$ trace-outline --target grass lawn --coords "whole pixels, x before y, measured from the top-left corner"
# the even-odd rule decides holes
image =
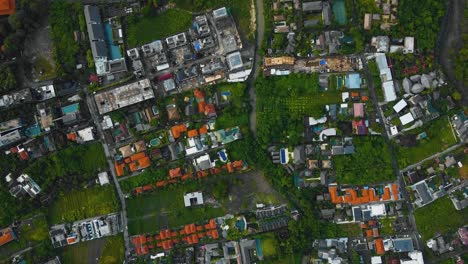
[[[174,34],[187,31],[191,25],[192,15],[187,11],[176,9],[170,9],[159,15],[140,18],[138,22],[130,24],[128,28],[128,43],[130,47],[134,47],[170,36]]]
[[[117,212],[119,209],[119,204],[113,185],[102,186],[72,191],[67,193],[61,193],[57,199],[49,208],[49,222],[52,224],[56,224],[66,222],[70,222],[91,217]]]
[[[352,223],[348,224],[341,224],[337,226],[341,229],[341,236],[353,237],[360,236],[362,232],[362,230],[359,224],[357,223]]]
[[[268,233],[260,238],[262,249],[263,254],[265,258],[269,258],[274,256],[278,254],[277,253],[278,242],[275,237],[273,233]]]
[[[166,227],[178,227],[186,224],[193,223],[224,215],[226,210],[219,208],[215,208],[207,206],[192,208],[185,208],[183,198],[184,193],[199,190],[196,184],[186,183],[188,184],[177,186],[171,186],[166,189],[160,190],[151,194],[138,197],[130,198],[127,202],[129,225],[129,233],[136,234],[150,232],[155,232]]]
[[[455,232],[460,227],[466,224],[466,220],[468,219],[468,208],[458,212],[454,207],[453,204],[448,196],[446,196],[437,200],[430,204],[422,208],[416,210],[414,214],[416,219],[416,223],[419,231],[422,237],[423,242],[440,233],[444,234],[450,232]]]
[[[41,74],[39,78],[40,81],[52,79],[56,77],[55,65],[54,62],[49,61],[48,59],[42,56],[40,56],[35,59],[34,63],[34,67],[35,67],[37,71],[42,72],[42,76]]]
[[[413,134],[418,134],[424,132],[427,134],[427,138],[419,141],[417,146],[407,148],[399,146],[397,151],[399,166],[403,168],[412,164],[420,161],[436,153],[444,150],[453,145],[457,143],[457,139],[454,136],[450,124],[449,120],[445,117],[441,117],[436,120],[432,121],[428,126],[416,129]]]
[[[104,250],[107,245],[107,241],[111,240],[111,238],[103,238],[79,243],[73,245],[64,247],[60,249],[60,259],[62,263],[72,264],[91,263],[97,263],[96,259],[100,259],[101,255],[102,255]],[[110,263],[123,263],[121,262],[107,262]]]
[[[99,264],[118,264],[123,263],[124,259],[125,252],[124,245],[124,241],[122,236],[114,236],[108,238],[102,254],[100,259],[99,260]]]
[[[235,19],[237,25],[239,29],[244,35],[248,35],[254,32],[252,27],[251,29],[251,10],[252,0],[206,0],[202,1],[184,0],[172,0],[176,5],[178,7],[190,11],[203,11],[203,10],[219,8],[224,6],[228,8],[232,13]]]
[[[380,234],[383,235],[392,235],[395,233],[392,226],[395,221],[395,218],[387,217],[379,220],[379,221],[381,224]]]

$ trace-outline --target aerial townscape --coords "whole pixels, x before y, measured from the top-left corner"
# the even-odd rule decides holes
[[[468,264],[468,0],[0,0],[0,245],[0,263],[25,264],[167,264],[322,264],[425,264]]]

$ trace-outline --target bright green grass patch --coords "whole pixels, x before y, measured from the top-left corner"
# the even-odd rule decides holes
[[[457,143],[457,140],[454,136],[449,120],[445,117],[441,117],[438,119],[433,121],[428,125],[417,129],[411,132],[416,135],[423,132],[426,132],[428,138],[418,141],[418,146],[408,148],[399,146],[397,147],[398,161],[401,168],[405,167],[420,161],[434,154],[444,150]]]
[[[129,225],[129,233],[136,234],[147,232],[155,232],[166,226],[173,227],[178,227],[186,224],[193,223],[224,215],[226,211],[222,208],[214,208],[209,206],[205,206],[192,208],[186,208],[184,204],[183,197],[185,193],[199,190],[198,186],[193,183],[186,183],[185,185],[177,186],[170,186],[165,189],[159,190],[151,194],[130,198],[127,202]]]
[[[203,11],[208,9],[212,9],[219,8],[225,6],[231,12],[234,17],[239,29],[243,34],[248,35],[254,31],[251,27],[251,12],[252,0],[206,0],[202,1],[184,0],[172,0],[176,5],[178,7],[185,10],[198,12]]]
[[[35,59],[34,64],[36,70],[42,72],[42,73],[39,77],[39,81],[54,79],[56,76],[55,66],[54,62],[49,61],[48,59],[42,56],[40,56]]]
[[[466,209],[459,211],[454,208],[453,204],[448,196],[446,196],[437,200],[430,204],[422,208],[416,210],[414,214],[416,219],[416,223],[419,231],[422,237],[422,241],[425,241],[439,233],[443,234],[456,231],[460,227],[466,224],[466,219],[468,219],[468,209]]]
[[[74,221],[116,212],[119,210],[119,203],[113,186],[109,185],[101,187],[95,187],[79,190],[74,190],[70,192],[60,194],[56,201],[49,207],[49,220],[51,224],[55,224]]]
[[[338,225],[340,232],[339,232],[341,236],[352,237],[360,236],[362,234],[362,230],[359,224],[357,223],[353,223],[349,224],[342,224]]]
[[[265,258],[273,257],[273,256],[277,255],[278,242],[275,237],[274,234],[270,233],[268,233],[260,238],[262,249],[263,254]]]
[[[100,259],[99,260],[99,264],[118,264],[123,263],[124,259],[125,252],[124,245],[124,240],[122,236],[114,236],[108,238],[102,254]]]
[[[177,9],[170,9],[158,15],[140,18],[137,22],[129,25],[128,30],[128,43],[130,47],[134,47],[170,36],[174,34],[184,32],[188,30],[191,24],[192,16],[189,12]]]

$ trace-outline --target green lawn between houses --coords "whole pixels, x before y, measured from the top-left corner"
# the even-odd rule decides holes
[[[65,222],[69,222],[112,213],[119,211],[119,203],[113,186],[108,185],[106,186],[100,186],[79,190],[72,190],[71,192],[61,193],[54,203],[49,208],[49,224],[56,224]]]
[[[153,16],[139,18],[135,23],[130,23],[128,29],[128,45],[131,47],[139,46],[178,33],[184,32],[188,30],[191,24],[192,16],[189,12],[178,9],[169,9],[161,14]]]
[[[99,260],[99,264],[118,264],[123,263],[125,254],[124,241],[123,236],[119,235],[120,236],[116,236],[110,237],[108,238],[106,243],[102,254]]]
[[[418,134],[426,131],[427,138],[419,141],[417,146],[408,148],[399,146],[396,147],[398,157],[398,161],[400,168],[403,168],[420,161],[434,154],[444,150],[457,143],[457,140],[454,136],[449,120],[445,116],[433,121],[426,126],[414,130],[411,134]]]
[[[179,8],[193,12],[199,12],[205,10],[219,8],[224,6],[230,10],[235,19],[236,23],[238,27],[239,31],[245,35],[249,35],[254,32],[251,27],[251,6],[254,1],[250,0],[205,0],[201,1],[185,0],[172,0],[176,5]]]
[[[435,201],[427,206],[417,209],[414,214],[418,229],[422,237],[422,241],[424,242],[439,233],[443,234],[456,231],[460,227],[466,224],[466,220],[468,219],[468,209],[466,208],[463,210],[459,211],[454,208],[453,204],[448,196],[446,196]]]
[[[73,264],[89,263],[110,264],[118,264],[123,263],[124,257],[124,243],[122,235],[107,237],[90,241],[82,242],[70,246],[64,247],[60,249],[60,258],[62,263]]]
[[[133,235],[144,233],[156,232],[163,228],[169,227],[174,228],[191,223],[196,223],[205,220],[224,215],[226,211],[222,208],[214,208],[210,206],[205,206],[193,208],[186,208],[184,205],[183,196],[185,193],[199,190],[198,185],[194,182],[178,186],[173,185],[149,194],[131,198],[127,200],[129,232]]]

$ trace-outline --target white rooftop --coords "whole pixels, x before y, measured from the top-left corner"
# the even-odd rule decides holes
[[[383,88],[382,86],[384,93],[384,97],[386,102],[394,101],[397,99],[395,90],[393,81],[387,81],[383,83]]]
[[[408,113],[400,117],[400,122],[401,120],[402,125],[405,125],[410,123],[414,121],[414,119],[411,113]]]
[[[78,136],[82,139],[83,142],[91,141],[94,140],[94,136],[92,131],[93,129],[93,127],[88,127],[81,130],[77,131]]]
[[[408,105],[404,99],[401,99],[398,103],[393,106],[393,110],[394,109],[396,113],[398,113],[402,110]]]
[[[202,192],[191,192],[193,193],[188,193],[184,195],[184,201],[185,207],[188,207],[196,205],[201,205],[205,202],[203,200],[203,196]]]
[[[371,216],[381,216],[386,215],[386,211],[385,204],[381,203],[382,204],[373,204],[369,206],[369,208],[371,211]]]
[[[383,263],[382,260],[381,256],[372,256],[371,259],[371,263],[374,264],[381,264]]]
[[[108,174],[105,170],[104,172],[100,172],[98,175],[98,179],[101,186],[111,183],[109,181]]]
[[[390,130],[391,135],[396,135],[398,132],[398,128],[396,126],[392,126],[391,125]]]

